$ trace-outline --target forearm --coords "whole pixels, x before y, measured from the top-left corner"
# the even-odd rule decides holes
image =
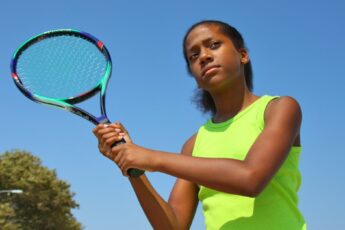
[[[231,159],[207,158],[194,157],[162,152],[156,152],[158,157],[156,169],[161,172],[169,174],[179,178],[185,179],[193,182],[219,191],[241,195],[254,196],[256,192],[255,177],[255,173],[242,161]]]
[[[177,221],[176,216],[171,206],[165,201],[164,201],[151,185],[146,176],[144,175],[137,178],[129,178],[131,184],[144,211],[146,216],[154,229],[158,230],[161,229],[174,229],[172,230],[180,229]]]

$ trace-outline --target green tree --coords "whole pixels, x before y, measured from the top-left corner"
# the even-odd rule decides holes
[[[15,230],[20,229],[20,225],[16,223],[13,221],[15,217],[15,212],[10,203],[0,203],[0,225],[2,230]]]
[[[23,194],[8,194],[0,193],[0,229],[5,229],[9,230],[18,229],[28,230],[47,229],[52,230],[56,229],[63,230],[74,230],[82,229],[81,224],[76,220],[70,210],[80,206],[73,200],[74,193],[70,192],[70,185],[64,181],[58,179],[55,170],[51,170],[46,167],[42,166],[41,160],[28,152],[22,151],[12,151],[3,153],[0,157],[0,190],[17,189],[23,190]]]

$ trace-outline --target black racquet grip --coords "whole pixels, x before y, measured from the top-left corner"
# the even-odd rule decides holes
[[[135,168],[131,169],[128,169],[127,173],[129,173],[127,174],[131,176],[130,177],[136,178],[142,175],[143,173],[144,175],[144,171],[139,169],[134,169]],[[124,144],[127,142],[123,139],[122,139],[119,141],[114,143],[111,147],[112,147],[119,145]]]

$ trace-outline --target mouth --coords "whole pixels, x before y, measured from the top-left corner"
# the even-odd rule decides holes
[[[212,65],[210,66],[205,66],[207,67],[203,69],[202,72],[202,77],[205,77],[218,71],[218,70],[220,66],[218,65]]]

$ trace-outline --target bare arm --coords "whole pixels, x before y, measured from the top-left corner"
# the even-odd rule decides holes
[[[173,189],[170,195],[169,201],[167,202],[159,195],[150,183],[145,174],[137,178],[128,178],[133,188],[147,218],[154,229],[179,229],[183,230],[189,228],[192,222],[198,202],[197,195],[198,189],[196,185],[188,181],[181,179],[177,179]],[[105,127],[103,126],[99,126],[94,129],[94,134],[99,138],[99,149],[103,154],[113,160],[111,156],[109,146],[115,141],[124,136],[127,142],[131,142],[130,138],[123,133],[122,132],[119,138],[118,131],[114,133],[114,126]],[[195,136],[194,136],[187,141],[182,150],[182,155],[190,154],[192,149],[193,149]]]
[[[164,152],[145,149],[133,144],[114,147],[112,153],[114,154],[115,160],[126,175],[126,169],[131,167],[143,169],[151,171],[159,171],[202,185],[224,192],[249,196],[255,196],[259,194],[276,172],[284,161],[292,145],[297,142],[301,121],[301,111],[297,102],[293,99],[289,97],[282,97],[282,98],[272,101],[265,112],[265,127],[262,133],[258,137],[248,153],[246,159],[242,161],[230,159],[220,159],[191,157],[190,155],[177,155]]]
[[[198,158],[186,156],[175,156],[171,154],[161,154],[160,160],[157,165],[157,170],[166,173],[189,180],[202,185],[221,191],[236,194],[250,196],[257,196],[264,188],[284,161],[291,147],[299,134],[299,130],[301,121],[301,113],[300,108],[296,101],[291,98],[285,97],[272,102],[268,108],[265,115],[265,127],[249,151],[244,161],[229,159],[220,159]]]
[[[142,208],[145,214],[151,225],[155,229],[181,229],[180,225],[177,220],[176,215],[174,211],[170,205],[165,201],[163,199],[156,191],[152,186],[149,181],[145,175],[138,178],[129,178],[131,184],[134,190]]]
[[[197,196],[198,188],[194,183],[181,179],[177,179],[169,198],[168,202],[164,201],[152,186],[145,175],[138,178],[128,178],[147,217],[154,229],[189,229],[194,216],[198,202]],[[190,154],[194,144],[194,136],[188,141],[187,141],[182,150],[182,154],[185,155]]]

